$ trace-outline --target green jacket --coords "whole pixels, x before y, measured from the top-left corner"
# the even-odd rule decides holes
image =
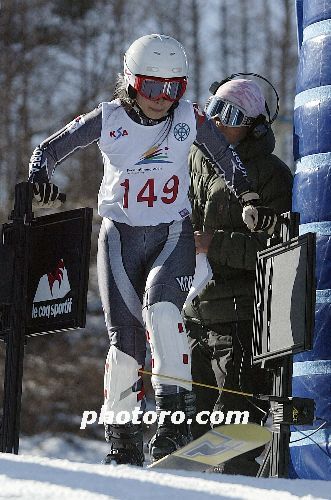
[[[203,154],[196,146],[192,146],[189,158],[191,180],[190,195],[193,210],[192,219],[194,230],[213,230],[214,234],[208,253],[208,258],[213,271],[213,279],[194,302],[193,306],[187,306],[184,311],[186,317],[209,324],[253,319],[253,310],[256,252],[266,248],[267,236],[263,233],[251,233],[242,221],[242,208],[235,196],[227,189],[224,181],[219,177]],[[259,139],[250,137],[243,140],[235,149],[245,165],[253,191],[258,192],[264,206],[273,207],[278,214],[291,210],[292,176],[291,171],[279,158],[272,154],[276,142],[271,128],[267,135]]]

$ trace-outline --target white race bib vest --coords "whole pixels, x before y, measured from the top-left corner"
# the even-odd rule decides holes
[[[183,219],[192,212],[188,198],[189,179],[188,164],[189,149],[196,137],[196,122],[192,104],[188,101],[181,101],[175,110],[172,124],[168,120],[152,126],[144,126],[133,121],[120,104],[119,100],[102,103],[102,129],[99,145],[104,160],[104,175],[98,198],[98,211],[101,216],[134,226],[142,226],[155,225]]]

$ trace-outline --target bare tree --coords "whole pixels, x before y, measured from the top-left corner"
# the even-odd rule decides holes
[[[273,38],[274,36],[272,31],[271,18],[272,15],[270,2],[263,2],[262,19],[262,24],[264,33],[263,46],[263,75],[267,78],[272,81],[273,79]],[[267,102],[270,103],[274,101],[274,97],[272,88],[268,85],[264,92]]]
[[[240,0],[239,5],[240,18],[241,38],[242,69],[243,73],[248,71],[248,65],[249,43],[249,30],[248,7],[247,0]]]
[[[220,29],[220,33],[219,37],[220,43],[220,57],[219,57],[221,65],[222,71],[222,75],[229,75],[229,59],[230,55],[229,48],[229,41],[228,8],[227,1],[222,0],[220,3],[219,13],[220,17],[220,23],[219,21]]]
[[[192,46],[191,44],[192,52],[193,72],[191,76],[193,80],[193,99],[196,103],[199,99],[201,94],[201,87],[202,59],[201,55],[200,34],[200,23],[199,2],[196,0],[191,0],[192,24]]]
[[[295,23],[294,6],[292,0],[281,0],[283,11],[283,21],[281,24],[282,27],[279,38],[279,45],[280,49],[279,56],[279,69],[281,77],[279,83],[279,89],[282,106],[282,114],[288,114],[293,112],[293,103],[295,84],[295,78],[296,74],[293,70],[297,64],[297,53],[295,41]]]

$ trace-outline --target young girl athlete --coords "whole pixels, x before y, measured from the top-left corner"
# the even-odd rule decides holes
[[[194,416],[195,408],[191,382],[190,352],[181,313],[195,270],[195,246],[190,217],[191,208],[188,199],[189,178],[187,160],[189,149],[193,142],[209,157],[215,169],[243,204],[243,219],[251,230],[265,230],[272,226],[273,218],[265,207],[258,206],[258,195],[252,192],[240,159],[201,110],[183,98],[187,84],[188,68],[185,50],[178,41],[168,36],[152,34],[137,39],[125,53],[123,75],[119,76],[114,98],[111,102],[104,102],[92,111],[77,118],[47,139],[35,149],[30,162],[29,180],[34,183],[35,204],[46,208],[59,205],[58,189],[50,180],[56,166],[77,149],[98,141],[104,164],[104,174],[98,197],[98,212],[103,219],[100,231],[97,262],[99,287],[110,344],[105,370],[105,392],[104,411],[112,410],[116,414],[123,410],[132,413],[135,408],[143,409],[143,386],[136,367],[145,365],[146,335],[151,347],[153,378],[157,412],[182,410],[188,418]],[[105,425],[106,440],[110,443],[110,451],[103,463],[127,463],[141,466],[144,460],[141,424],[132,420],[126,424],[110,423]],[[153,460],[161,458],[190,441],[189,424],[174,425],[168,417],[158,423],[156,434],[150,441],[150,452]],[[157,374],[175,378],[161,378]]]

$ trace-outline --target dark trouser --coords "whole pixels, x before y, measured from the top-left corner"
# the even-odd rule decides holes
[[[252,321],[242,321],[235,323],[214,324],[205,327],[187,320],[186,325],[189,334],[192,350],[192,375],[193,381],[243,392],[268,394],[271,390],[271,379],[268,372],[251,363],[252,353]],[[193,386],[197,398],[196,403],[197,413],[204,410],[221,410],[225,415],[229,411],[249,411],[249,421],[260,424],[266,417],[268,409],[268,403],[259,401],[258,403],[250,398],[224,391],[220,394],[215,390],[197,386]],[[259,456],[263,448],[258,448],[226,463],[225,472],[253,475],[257,472],[257,464],[254,459]],[[202,425],[193,421],[192,428],[192,433],[195,438],[199,437],[211,427],[209,423]],[[246,470],[240,470],[243,466]]]

